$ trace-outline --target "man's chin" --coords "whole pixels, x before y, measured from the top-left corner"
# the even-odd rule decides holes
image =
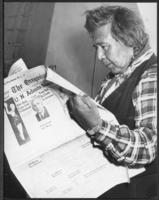
[[[109,72],[110,71],[114,74],[118,74],[119,72],[117,67],[111,63],[103,63],[108,70],[109,68]]]
[[[108,68],[111,72],[115,74],[118,73],[118,72],[114,66],[110,65],[109,64]]]

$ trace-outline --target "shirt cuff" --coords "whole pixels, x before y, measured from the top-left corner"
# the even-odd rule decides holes
[[[100,131],[103,125],[103,120],[101,120],[96,126],[91,129],[87,130],[87,132],[89,136],[93,136]]]

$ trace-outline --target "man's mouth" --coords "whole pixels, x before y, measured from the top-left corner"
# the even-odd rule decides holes
[[[109,63],[105,66],[109,68],[110,68],[110,67],[112,63]]]
[[[104,64],[106,68],[111,68],[112,63],[111,62],[109,63],[103,61],[103,65]]]

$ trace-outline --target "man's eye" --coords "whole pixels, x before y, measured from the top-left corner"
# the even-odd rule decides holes
[[[92,44],[93,48],[97,49],[97,45],[93,45]]]
[[[101,46],[103,50],[108,51],[109,47],[110,46],[105,45],[103,45]]]

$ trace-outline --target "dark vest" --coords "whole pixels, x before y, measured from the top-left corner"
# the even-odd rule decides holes
[[[135,110],[132,101],[132,94],[135,88],[139,82],[141,78],[141,76],[145,71],[146,70],[150,68],[156,68],[157,59],[155,55],[152,55],[150,59],[144,62],[138,67],[137,67],[127,80],[122,83],[113,93],[109,95],[102,104],[102,105],[113,113],[116,117],[120,125],[124,124],[127,125],[130,129],[134,129],[135,127],[135,123],[134,119],[135,115]],[[155,165],[154,163],[146,166],[147,170],[146,169],[147,173],[152,173],[156,171],[156,163]]]

